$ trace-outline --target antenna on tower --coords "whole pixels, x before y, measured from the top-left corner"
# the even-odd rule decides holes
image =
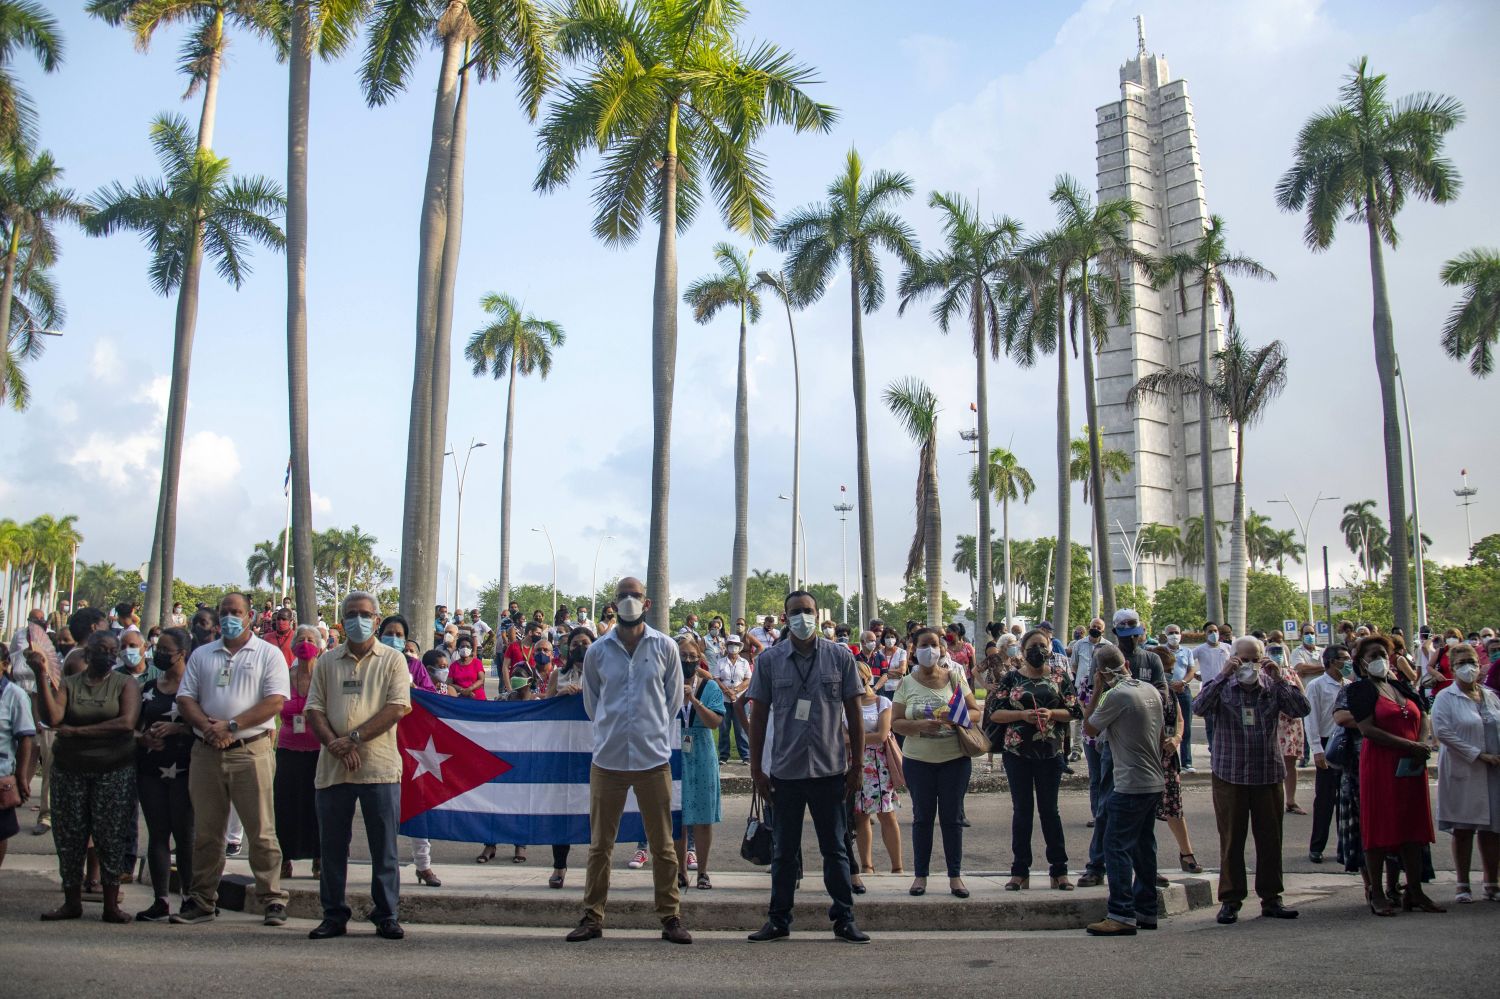
[[[1146,47],[1144,21],[1144,15],[1139,14],[1135,16],[1138,35],[1138,55],[1144,59],[1147,50]]]

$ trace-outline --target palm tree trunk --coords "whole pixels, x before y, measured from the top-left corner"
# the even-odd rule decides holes
[[[11,236],[3,267],[3,279],[0,279],[0,339],[8,348],[12,339],[10,321],[13,303],[15,269],[20,247],[20,227],[13,225]]]
[[[513,344],[510,354],[509,382],[503,448],[501,494],[501,531],[499,597],[498,608],[501,613],[508,607],[511,534],[511,474],[513,451],[515,403],[517,387],[517,356]]]
[[[1231,528],[1230,557],[1230,573],[1228,599],[1229,621],[1236,635],[1246,634],[1247,594],[1248,573],[1247,559],[1246,517],[1243,478],[1243,468],[1245,441],[1244,427],[1240,425],[1237,429],[1236,463],[1233,518]]]
[[[730,607],[732,618],[739,618],[745,614],[748,562],[749,450],[748,423],[747,336],[745,309],[742,302],[738,350],[738,366],[734,442],[735,497],[735,529],[732,549]]]
[[[925,447],[928,457],[924,464],[924,487],[926,491],[924,535],[927,613],[927,623],[929,627],[939,629],[943,628],[941,518],[936,459],[936,441],[931,439]],[[987,601],[987,595],[982,594],[980,598]]]
[[[401,612],[409,620],[423,620],[433,609],[436,591],[436,544],[431,542],[430,526],[434,492],[441,489],[441,477],[434,481],[432,470],[433,359],[437,324],[437,299],[446,227],[447,187],[450,174],[454,115],[462,49],[456,36],[445,37],[432,126],[420,227],[413,383],[409,421],[400,578]],[[417,640],[424,649],[429,644],[425,629],[418,629]]]
[[[310,75],[311,69],[310,0],[298,0],[292,5],[289,65],[287,203],[286,222],[288,397],[291,459],[292,519],[291,543],[298,621],[316,620],[317,604],[313,574],[308,407],[307,314],[308,143],[310,110]]]
[[[1367,224],[1374,307],[1373,326],[1377,374],[1380,382],[1388,503],[1393,623],[1402,629],[1402,634],[1411,634],[1412,598],[1404,473],[1405,469],[1395,384],[1395,347],[1379,231],[1374,215],[1367,213]]]
[[[851,360],[856,430],[857,492],[861,584],[860,607],[861,625],[880,615],[876,585],[876,559],[874,547],[873,485],[871,480],[866,407],[866,380],[859,276],[851,264]],[[976,562],[978,555],[978,541],[976,537]]]
[[[198,146],[199,150],[211,148],[216,121],[217,96],[221,72],[224,47],[224,12],[220,10],[214,14],[213,41],[209,47],[211,53],[204,83],[204,95],[198,134]]]
[[[652,335],[653,419],[653,450],[646,590],[653,601],[648,623],[659,630],[667,631],[671,601],[669,559],[669,510],[671,439],[677,336],[677,271],[676,250],[678,161],[677,152],[678,109],[675,104],[669,112],[667,145],[662,166],[662,201],[654,286]]]
[[[1210,401],[1207,393],[1199,392],[1198,396],[1199,414],[1201,506],[1204,519],[1204,579],[1207,619],[1216,622],[1222,621],[1222,607],[1219,584],[1217,535],[1215,514]],[[1210,361],[1209,338],[1209,313],[1213,300],[1214,279],[1212,268],[1200,275],[1203,284],[1200,311],[1199,375],[1204,380],[1209,377]]]
[[[1099,421],[1094,355],[1094,340],[1090,322],[1088,272],[1085,266],[1082,277],[1083,307],[1080,311],[1082,316],[1082,344],[1086,415],[1090,430],[1088,437],[1092,502],[1091,508],[1095,543],[1095,558],[1094,573],[1102,603],[1101,617],[1107,622],[1112,621],[1116,607],[1107,510],[1101,459],[1102,433]]]
[[[1058,486],[1058,529],[1056,542],[1054,611],[1053,622],[1055,634],[1068,634],[1071,573],[1071,533],[1070,414],[1067,371],[1068,367],[1065,295],[1066,269],[1062,269],[1058,276],[1058,319],[1057,342],[1058,368],[1056,421]],[[1038,612],[1045,614],[1046,610],[1043,606]]]
[[[1015,615],[1014,586],[1014,579],[1012,572],[1010,535],[1008,513],[1008,489],[1002,496],[1002,514],[1004,541],[1005,612],[1006,616],[1004,624],[1008,628]],[[987,622],[980,621],[975,623],[982,628]]]
[[[976,402],[978,463],[979,477],[978,520],[976,542],[976,560],[978,571],[976,590],[975,627],[982,628],[989,622],[992,612],[992,546],[990,536],[990,456],[987,417],[987,380],[985,346],[985,305],[982,282],[976,280],[971,294],[974,346],[976,361]]]

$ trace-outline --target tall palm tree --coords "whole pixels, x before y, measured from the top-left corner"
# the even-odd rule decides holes
[[[1277,183],[1276,198],[1283,211],[1307,211],[1304,240],[1313,251],[1325,250],[1332,244],[1338,222],[1345,219],[1366,224],[1372,285],[1374,353],[1381,395],[1392,562],[1392,599],[1394,624],[1411,634],[1412,601],[1402,439],[1395,382],[1396,355],[1383,258],[1383,245],[1397,246],[1396,216],[1409,195],[1441,205],[1457,197],[1461,182],[1455,166],[1443,156],[1444,137],[1464,119],[1464,108],[1455,98],[1423,92],[1391,102],[1384,75],[1369,75],[1367,58],[1359,58],[1340,90],[1340,102],[1308,119],[1298,137],[1293,165]]]
[[[511,475],[517,378],[537,373],[545,381],[553,365],[553,351],[565,344],[565,332],[559,323],[526,313],[522,304],[510,295],[490,293],[481,300],[481,305],[494,319],[471,335],[465,353],[475,376],[482,376],[488,371],[497,379],[508,378],[507,402],[502,465],[501,501],[501,540],[498,607],[508,607],[510,577]]]
[[[1444,351],[1456,361],[1468,354],[1471,373],[1482,378],[1492,373],[1494,365],[1493,351],[1500,338],[1500,250],[1488,248],[1469,249],[1445,263],[1440,276],[1446,285],[1464,288],[1463,298],[1452,308],[1444,325],[1442,343]]]
[[[989,455],[987,357],[998,359],[1001,348],[1000,302],[1004,301],[1004,288],[1016,268],[1014,252],[1021,230],[1020,224],[1008,216],[982,220],[976,207],[959,194],[932,192],[928,204],[940,212],[944,243],[939,253],[914,260],[901,277],[899,315],[914,299],[935,295],[939,297],[931,312],[940,329],[946,334],[956,313],[967,311],[976,370],[977,452]],[[991,618],[990,541],[989,462],[976,463],[975,499],[979,499],[978,567],[976,623],[983,625]]]
[[[594,235],[614,246],[634,243],[648,214],[659,223],[652,319],[653,441],[647,590],[656,596],[650,623],[665,629],[670,607],[668,531],[671,425],[677,337],[677,233],[692,223],[706,194],[713,197],[728,228],[760,240],[770,236],[773,218],[764,163],[754,145],[769,125],[787,124],[797,131],[827,131],[837,116],[832,108],[812,100],[804,89],[814,82],[813,71],[773,44],[744,45],[737,34],[748,12],[738,0],[572,0],[557,25],[557,48],[563,57],[583,65],[584,77],[564,83],[540,131],[543,160],[534,186],[548,192],[567,184],[586,149],[595,148],[606,160],[596,173]]]
[[[65,313],[51,271],[37,258],[46,254],[34,253],[29,242],[22,242],[16,266],[16,278],[10,303],[10,321],[0,359],[0,404],[7,404],[17,411],[24,411],[30,403],[30,389],[22,366],[24,362],[36,360],[43,353],[48,333],[62,327]]]
[[[453,299],[460,250],[467,119],[468,71],[473,68],[482,80],[499,75],[507,66],[513,70],[521,109],[533,121],[555,72],[545,10],[536,0],[375,0],[362,76],[364,95],[371,106],[387,104],[405,89],[425,47],[435,40],[441,52],[420,219],[412,391],[409,417],[400,576],[401,610],[411,621],[428,614],[435,601],[450,364]]]
[[[1009,504],[1013,499],[1026,503],[1037,487],[1029,471],[1022,466],[1014,453],[1004,448],[994,448],[989,450],[989,460],[985,465],[970,472],[971,497],[980,499],[983,480],[987,478],[990,494],[1002,505],[1003,547],[1003,567],[1001,576],[1005,586],[1005,622],[1007,626],[1015,616],[1015,603],[1012,591],[1011,541],[1009,526]],[[989,621],[987,617],[981,617],[975,622],[981,626]]]
[[[1271,535],[1276,533],[1270,524],[1270,518],[1255,511],[1251,508],[1248,512],[1245,527],[1245,539],[1249,568],[1255,570],[1261,561],[1268,561],[1266,554]]]
[[[1411,548],[1410,556],[1414,563],[1417,557],[1416,548],[1418,537],[1414,517],[1408,515],[1407,526],[1407,533]],[[1429,551],[1433,541],[1431,537],[1424,532],[1419,535],[1423,552]]]
[[[1345,504],[1340,522],[1340,528],[1349,549],[1364,567],[1369,580],[1372,562],[1370,555],[1372,539],[1381,528],[1381,520],[1376,512],[1377,502],[1371,499]]]
[[[905,570],[905,578],[909,583],[918,572],[919,565],[923,566],[927,605],[927,626],[935,628],[943,627],[941,524],[937,469],[937,416],[940,410],[936,395],[921,379],[909,378],[889,384],[883,396],[886,405],[919,447],[916,493],[916,524]]]
[[[1162,559],[1168,559],[1172,561],[1175,568],[1183,556],[1183,539],[1181,530],[1175,526],[1152,522],[1141,526],[1139,534],[1139,543],[1143,554],[1152,556],[1153,591],[1158,588],[1157,570]]]
[[[1222,307],[1225,330],[1234,328],[1234,295],[1230,278],[1244,277],[1275,281],[1275,275],[1253,258],[1229,250],[1226,244],[1224,219],[1217,215],[1211,215],[1199,240],[1191,249],[1168,254],[1154,261],[1147,272],[1156,288],[1176,285],[1179,314],[1186,315],[1190,311],[1189,288],[1192,283],[1198,284],[1200,321],[1198,349],[1198,371],[1209,372],[1211,367],[1211,333],[1210,314]],[[1208,394],[1200,394],[1198,412],[1200,491],[1203,517],[1217,523],[1214,485],[1211,403]],[[1223,621],[1219,581],[1218,540],[1200,533],[1199,539],[1203,544],[1213,543],[1215,547],[1202,553],[1208,621]]]
[[[1168,368],[1146,375],[1135,384],[1127,395],[1127,403],[1134,406],[1143,394],[1163,398],[1173,393],[1210,395],[1214,415],[1229,419],[1237,438],[1233,514],[1231,525],[1229,599],[1229,620],[1237,635],[1246,629],[1248,563],[1243,472],[1248,428],[1258,422],[1285,386],[1288,362],[1280,340],[1259,348],[1250,348],[1233,327],[1222,349],[1213,354],[1211,371],[1205,375],[1196,367]]]
[[[246,571],[250,587],[255,590],[263,585],[270,590],[276,590],[280,587],[284,544],[284,535],[279,535],[275,541],[268,540],[256,543],[252,552],[246,562]]]
[[[801,428],[801,393],[800,370],[793,317],[794,308],[801,308],[803,303],[798,299],[784,271],[761,270],[757,275],[756,288],[769,288],[783,304],[787,318],[793,365],[794,391],[794,422],[792,488],[793,513],[791,527],[791,565],[790,580],[797,579],[798,533],[801,519],[800,508]],[[845,598],[841,593],[840,600]]]
[[[969,576],[971,580],[971,585],[977,585],[976,545],[974,535],[960,534],[955,538],[952,557],[950,563],[956,573]],[[997,583],[1006,578],[1002,562],[1002,547],[993,536],[990,547],[991,554],[990,577],[992,581]],[[998,594],[993,594],[995,604],[1001,599]],[[1016,541],[1018,551],[1023,542]],[[971,484],[974,477],[971,471]]]
[[[137,179],[130,189],[118,182],[93,194],[86,229],[91,235],[105,236],[128,230],[140,233],[151,255],[148,271],[151,287],[160,295],[178,291],[171,382],[168,401],[162,474],[143,622],[147,627],[160,621],[171,606],[178,489],[184,439],[191,354],[198,313],[200,264],[205,257],[214,261],[220,275],[238,290],[250,271],[248,257],[251,241],[280,250],[285,237],[273,218],[285,209],[280,187],[264,177],[231,177],[229,161],[194,143],[185,118],[162,114],[153,123],[150,137],[165,175],[158,179]]]
[[[1210,550],[1205,546],[1210,543],[1214,546],[1212,550],[1217,551],[1221,545],[1225,526],[1229,526],[1227,521],[1214,521],[1213,537],[1211,541],[1205,538],[1205,518],[1201,514],[1185,517],[1182,535],[1181,557],[1185,565],[1201,567],[1205,564],[1206,552]]]
[[[748,571],[749,444],[748,423],[747,324],[759,322],[762,313],[757,281],[750,267],[751,251],[741,255],[730,243],[719,243],[712,250],[721,272],[695,280],[684,294],[684,301],[692,307],[695,321],[705,325],[724,307],[737,307],[739,318],[737,384],[733,457],[735,484],[735,528],[732,549],[730,603],[731,616],[737,618],[745,615],[746,583]]]
[[[1263,557],[1267,563],[1275,562],[1278,574],[1285,574],[1285,561],[1289,558],[1300,565],[1305,554],[1305,546],[1298,540],[1296,532],[1290,529],[1282,530],[1270,529],[1266,535],[1263,544]]]
[[[58,24],[44,5],[33,0],[0,0],[0,144],[12,150],[20,150],[33,145],[36,127],[36,112],[29,95],[19,84],[13,73],[13,55],[17,49],[30,49],[43,71],[49,73],[57,71],[62,61],[64,45]]]
[[[878,251],[885,250],[909,265],[918,257],[917,243],[913,229],[895,212],[895,204],[911,195],[914,186],[905,174],[878,170],[866,176],[859,153],[851,148],[846,157],[844,171],[827,187],[827,201],[796,209],[777,226],[771,241],[788,255],[788,271],[800,297],[809,303],[823,296],[840,262],[847,264],[850,278],[851,326],[851,360],[855,421],[858,526],[861,576],[861,616],[871,618],[879,606],[876,588],[877,569],[874,545],[873,483],[870,468],[866,405],[865,356],[862,317],[879,309],[886,291]]]
[[[1100,470],[1109,477],[1110,482],[1118,483],[1132,470],[1134,463],[1128,452],[1103,447],[1098,432],[1085,425],[1080,436],[1070,440],[1070,480],[1083,484],[1083,500],[1091,511],[1104,505],[1093,483],[1094,460],[1097,455]],[[1108,524],[1101,536],[1096,518],[1091,521],[1091,552],[1097,566],[1103,566],[1099,560],[1109,545]],[[1097,604],[1101,596],[1103,567],[1096,571],[1092,595],[1097,606],[1091,607],[1091,616],[1101,616],[1108,621],[1113,619],[1113,610],[1107,605],[1101,610]]]

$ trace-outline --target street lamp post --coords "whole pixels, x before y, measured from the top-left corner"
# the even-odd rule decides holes
[[[1419,629],[1427,624],[1425,589],[1425,571],[1418,497],[1418,487],[1414,464],[1414,453],[1411,434],[1411,423],[1405,388],[1405,383],[1398,355],[1395,360],[1395,376],[1400,387],[1403,415],[1405,426],[1405,441],[1412,506],[1412,549],[1415,554],[1415,577],[1417,596],[1417,621]]]
[[[790,291],[783,272],[773,273],[768,270],[761,270],[757,276],[759,282],[774,289],[783,302],[787,315],[793,363],[794,381],[794,450],[792,496],[792,546],[789,578],[793,589],[797,589],[798,533],[801,519],[800,514],[800,374],[797,345],[792,315]],[[803,555],[804,568],[803,575],[806,583],[806,556],[804,548]],[[806,542],[804,529],[802,540],[804,547]]]
[[[807,565],[807,546],[805,526],[800,515],[800,510],[796,510],[794,514],[794,533],[800,529],[801,533],[801,556],[802,560],[801,587],[807,584],[809,575]],[[795,500],[785,494],[779,494],[778,498],[785,501],[792,501],[795,509],[796,505]],[[799,584],[795,577],[796,567],[794,563],[793,570],[792,589],[798,588]]]
[[[454,585],[455,589],[454,604],[455,613],[461,606],[461,523],[463,490],[469,461],[473,450],[486,446],[485,442],[477,441],[471,438],[471,443],[466,452],[464,463],[461,470],[458,464],[456,452],[451,443],[445,455],[452,457],[457,480],[456,529],[455,552]]]
[[[841,528],[841,571],[842,577],[841,588],[842,624],[848,624],[847,548],[847,514],[853,510],[854,506],[846,501],[834,505],[834,510],[840,514]]]
[[[1305,521],[1300,515],[1295,505],[1285,493],[1283,499],[1270,499],[1270,503],[1288,505],[1298,523],[1303,551],[1308,616],[1307,621],[1311,624],[1316,623],[1311,586],[1310,550],[1308,546],[1308,534],[1311,521],[1317,506],[1322,502],[1340,500],[1340,496],[1323,496],[1320,491],[1313,504]]]
[[[532,533],[543,533],[548,545],[552,564],[552,615],[555,622],[558,602],[557,575],[557,565],[555,551],[545,524],[539,528],[535,527],[531,528]],[[596,554],[596,565],[597,563],[597,552]]]
[[[1129,563],[1132,575],[1131,579],[1132,591],[1136,585],[1136,572],[1140,554],[1140,529],[1139,524],[1134,535],[1127,534],[1122,523],[1117,518],[1116,525],[1121,535],[1122,549]]]
[[[979,559],[981,547],[979,543],[980,504],[986,497],[977,497],[975,504],[975,571],[971,579],[971,610],[975,616],[976,630],[983,628],[986,622],[978,621],[978,581],[980,574],[980,566]],[[979,435],[977,427],[958,431],[960,438],[970,444],[969,454],[974,456],[975,477],[977,482],[980,457],[977,443]],[[977,421],[977,410],[972,402],[969,407],[975,411]]]
[[[596,554],[593,565],[593,571],[591,579],[590,611],[591,619],[597,629],[597,610],[596,606],[597,594],[597,573],[600,554],[605,543],[611,541],[614,537],[605,535],[600,541],[596,549]]]

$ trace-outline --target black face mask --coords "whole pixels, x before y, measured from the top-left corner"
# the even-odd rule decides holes
[[[1038,646],[1030,646],[1025,653],[1025,659],[1028,664],[1034,668],[1039,668],[1046,662],[1046,654],[1042,648]]]
[[[574,647],[569,649],[568,658],[569,665],[578,665],[583,662],[586,652],[586,646],[584,647]]]
[[[1102,635],[1102,629],[1092,628],[1088,632],[1089,637],[1098,640]]]
[[[1117,636],[1118,646],[1123,653],[1128,656],[1132,653],[1137,643],[1137,636]]]
[[[699,661],[690,661],[684,660],[682,663],[682,668],[685,679],[690,679],[694,677],[700,665]]]

